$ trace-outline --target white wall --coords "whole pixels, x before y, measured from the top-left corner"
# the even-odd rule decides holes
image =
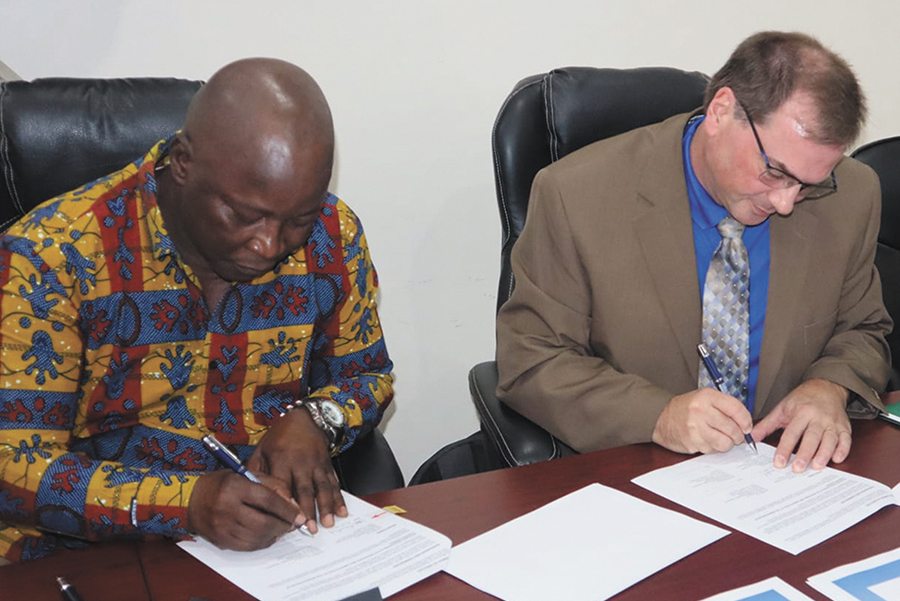
[[[247,56],[276,56],[302,65],[316,77],[330,100],[337,126],[337,172],[331,189],[350,203],[362,218],[381,280],[381,317],[395,367],[396,399],[384,427],[407,479],[434,450],[478,428],[465,377],[472,364],[494,357],[493,326],[501,230],[495,202],[489,135],[495,114],[514,83],[525,76],[568,65],[624,67],[664,65],[713,73],[742,38],[760,29],[798,29],[814,34],[843,55],[856,69],[870,98],[871,116],[863,141],[900,134],[900,4],[893,0],[811,0],[736,2],[726,1],[604,0],[443,0],[192,1],[186,0],[0,0],[0,59],[26,79],[49,76],[171,76],[204,79],[228,61]]]

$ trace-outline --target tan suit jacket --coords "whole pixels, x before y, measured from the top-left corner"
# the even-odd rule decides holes
[[[673,396],[697,389],[702,312],[689,206],[682,159],[682,134],[689,114],[588,146],[543,169],[534,180],[526,224],[511,257],[516,289],[498,314],[498,395],[514,408],[578,450],[585,451],[650,440],[658,415]],[[848,157],[837,166],[838,193],[797,204],[791,215],[770,217],[770,279],[754,416],[755,420],[769,413],[785,395],[806,379],[822,378],[841,384],[873,405],[880,406],[878,395],[889,378],[889,351],[884,338],[893,325],[883,305],[880,281],[873,263],[880,217],[880,185],[873,170]]]

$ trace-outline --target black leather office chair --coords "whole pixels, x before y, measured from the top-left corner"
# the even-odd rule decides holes
[[[892,374],[888,387],[889,391],[900,390],[900,136],[874,141],[855,150],[851,156],[873,168],[880,178],[882,191],[882,206],[881,223],[875,260],[882,282],[884,303],[895,323],[893,332],[887,338],[892,356]]]
[[[0,159],[4,180],[0,188],[0,233],[42,201],[111,173],[142,156],[156,143],[181,127],[188,104],[203,82],[168,78],[93,79],[49,78],[30,81],[0,82]],[[404,483],[401,471],[385,438],[377,429],[333,461],[343,488],[359,495],[402,487]]]
[[[0,158],[2,162],[4,185],[0,186],[0,231],[4,230],[41,202],[113,172],[146,153],[152,145],[181,127],[188,103],[203,82],[160,78],[102,79],[47,78],[31,81],[13,81],[0,84]]]
[[[497,116],[492,136],[496,190],[503,230],[497,309],[509,298],[515,284],[510,264],[510,254],[525,222],[532,180],[540,169],[585,145],[701,107],[707,78],[704,74],[668,68],[608,69],[569,67],[526,78],[516,84]],[[476,365],[469,373],[469,386],[481,423],[481,429],[505,465],[515,466],[551,459],[575,452],[541,428],[496,399],[497,365],[492,361]]]

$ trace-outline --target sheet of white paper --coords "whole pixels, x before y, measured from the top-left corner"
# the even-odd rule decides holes
[[[856,601],[863,600],[900,601],[900,548],[853,563],[844,565],[811,577],[807,581],[809,585],[828,597],[836,601]]]
[[[378,587],[384,598],[442,569],[448,560],[451,540],[435,531],[390,513],[344,492],[349,518],[339,518],[332,529],[321,528],[312,538],[294,530],[269,548],[251,552],[242,552],[221,550],[202,538],[178,543],[182,548],[245,591],[263,601],[332,601]]]
[[[704,455],[664,468],[653,471],[633,479],[634,483],[755,538],[795,555],[831,537],[864,519],[879,509],[895,502],[892,490],[876,481],[829,468],[817,471],[811,469],[797,475],[790,468],[778,469],[773,468],[774,447],[758,443],[759,455],[754,454],[746,445],[737,446],[727,453]]]
[[[597,484],[587,486],[453,548],[450,561],[445,571],[479,589],[507,601],[545,601],[552,599],[599,601],[608,598],[663,568],[728,534],[725,530],[643,501],[617,490]]]
[[[777,577],[773,577],[763,581],[709,597],[702,601],[813,601],[811,598]]]

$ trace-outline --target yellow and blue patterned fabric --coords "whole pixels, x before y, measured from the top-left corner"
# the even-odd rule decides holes
[[[376,426],[393,395],[391,369],[376,309],[377,280],[360,222],[348,206],[331,194],[326,198],[307,245],[276,266],[272,272],[247,284],[233,284],[216,308],[206,306],[196,276],[181,259],[167,233],[156,200],[155,168],[165,162],[169,141],[162,141],[140,160],[111,175],[42,204],[0,237],[0,555],[14,561],[44,556],[57,549],[115,537],[185,536],[187,505],[199,474],[219,468],[199,441],[207,432],[233,447],[244,461],[282,411],[296,398],[330,398],[342,406],[348,427],[343,449]]]

